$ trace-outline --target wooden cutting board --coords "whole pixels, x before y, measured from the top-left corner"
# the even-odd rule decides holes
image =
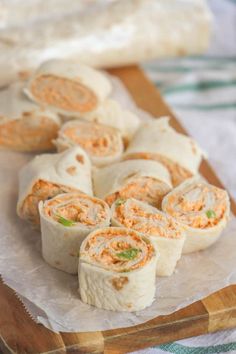
[[[193,304],[170,315],[158,317],[141,325],[122,329],[98,332],[74,333],[53,333],[41,325],[36,324],[29,316],[12,290],[0,282],[0,347],[3,353],[35,354],[42,353],[90,353],[103,353],[120,354],[184,338],[207,333],[236,326],[236,285],[225,288]],[[115,75],[121,79],[133,97],[138,106],[157,117],[167,115],[171,117],[171,123],[179,132],[186,133],[163,100],[157,90],[138,67],[133,66],[124,68],[108,70],[111,74]],[[214,185],[221,187],[223,186],[207,162],[203,161],[200,172]],[[236,203],[231,199],[232,212],[236,215]]]

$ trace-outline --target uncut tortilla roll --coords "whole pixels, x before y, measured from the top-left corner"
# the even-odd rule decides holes
[[[165,117],[151,122],[147,122],[140,127],[127,149],[125,155],[124,159],[147,159],[156,160],[162,163],[169,170],[172,180],[173,185],[176,186],[186,179],[191,177],[197,173],[202,158],[203,152],[191,138],[177,132],[169,125],[169,118]]]
[[[155,247],[159,252],[160,256],[157,263],[157,276],[168,276],[172,275],[176,266],[177,262],[181,257],[183,247],[185,239],[185,235],[184,228],[177,223],[173,218],[151,206],[135,199],[129,199],[125,200],[118,200],[113,204],[111,209],[112,213],[112,226],[125,227],[137,231],[150,239]]]
[[[40,201],[39,206],[40,219],[42,238],[42,254],[45,261],[52,266],[56,268],[72,274],[77,274],[78,270],[78,256],[81,244],[84,239],[89,233],[98,228],[109,226],[110,222],[110,210],[107,204],[102,200],[77,192],[72,192],[58,195],[51,199],[46,201]]]
[[[37,105],[27,99],[23,92],[23,83],[15,83],[0,92],[0,149],[8,149],[17,151],[28,152],[53,150],[54,146],[52,140],[56,138],[60,125],[60,119],[56,114],[46,109],[41,108]]]
[[[96,122],[117,128],[121,133],[125,141],[125,142],[129,142],[139,127],[141,122],[138,116],[126,109],[123,109],[119,103],[113,99],[108,98],[96,109],[88,113],[81,115],[82,118],[88,121]]]
[[[159,256],[150,240],[139,234],[135,231],[124,228],[117,228],[111,227],[94,231],[86,237],[81,246],[79,261],[79,290],[82,301],[88,304],[104,309],[116,311],[139,311],[151,305],[154,299],[155,289],[156,264]]]
[[[183,249],[183,253],[190,253],[204,249],[212,245],[219,238],[229,219],[230,207],[230,203],[228,195],[226,191],[209,184],[198,177],[194,177],[184,182],[172,191],[163,199],[162,206],[163,211],[175,218],[178,222],[185,226],[186,236],[186,240]]]
[[[32,223],[33,224],[39,225],[39,219],[38,204],[40,200],[45,200],[53,197],[58,194],[75,191],[79,191],[92,196],[91,165],[89,158],[84,150],[79,147],[74,147],[62,153],[56,154],[45,154],[37,156],[21,169],[19,176],[19,194],[17,206],[17,212],[19,217]]]
[[[58,134],[58,138],[54,142],[59,152],[64,150],[70,147],[78,145],[82,147],[88,154],[93,164],[97,166],[101,166],[112,163],[120,159],[123,152],[123,143],[122,138],[120,132],[116,129],[105,125],[92,122],[88,122],[81,120],[74,120],[66,123],[62,126]]]
[[[65,116],[69,116],[80,117],[82,113],[90,112],[96,108],[111,92],[111,84],[104,74],[92,68],[74,61],[56,59],[58,60],[49,60],[41,65],[29,81],[25,91],[29,98],[38,103],[46,107],[48,107]]]
[[[123,161],[95,170],[93,175],[94,189],[95,195],[100,198],[103,199],[111,206],[116,199],[121,198],[127,199],[132,197],[146,202],[160,208],[163,197],[170,191],[172,187],[168,170],[161,164],[156,161],[142,160],[132,160],[130,161]]]

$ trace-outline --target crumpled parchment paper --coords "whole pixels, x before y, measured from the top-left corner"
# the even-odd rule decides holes
[[[0,272],[5,283],[15,290],[31,316],[40,323],[55,331],[94,331],[105,330],[136,325],[149,320],[159,315],[166,315],[186,306],[228,285],[236,283],[236,219],[233,217],[217,243],[207,250],[188,255],[184,255],[179,262],[176,271],[171,277],[157,278],[156,298],[152,306],[140,312],[134,313],[115,312],[98,309],[82,303],[79,297],[77,277],[52,268],[43,261],[41,254],[41,247],[40,232],[34,230],[25,222],[19,219],[16,214],[16,205],[18,190],[18,173],[20,168],[31,159],[34,155],[14,152],[6,152],[0,151],[0,213],[1,217],[0,224]],[[112,80],[115,87],[114,96],[125,105],[133,110],[138,112],[125,90],[116,80]],[[138,111],[142,118],[147,119],[148,115]]]

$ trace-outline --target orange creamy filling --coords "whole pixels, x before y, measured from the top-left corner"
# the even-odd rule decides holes
[[[80,113],[88,112],[95,109],[98,104],[98,99],[94,92],[89,88],[76,80],[73,80],[48,74],[47,75],[43,75],[36,77],[31,85],[31,90],[34,97],[39,101],[58,108],[71,112],[82,112]]]
[[[134,153],[128,154],[125,158],[125,160],[134,159],[139,159],[154,160],[159,162],[165,166],[168,170],[170,174],[173,186],[175,187],[187,179],[193,176],[191,172],[186,169],[178,164],[178,163],[174,162],[167,158],[163,156],[158,154],[148,153],[143,153],[139,152],[141,153]]]
[[[79,122],[78,125],[68,126],[63,131],[63,135],[70,139],[76,146],[77,144],[81,146],[91,155],[100,157],[101,156],[110,156],[114,155],[120,147],[121,141],[120,136],[117,130],[107,126],[95,123]]]
[[[90,255],[90,257],[100,264],[106,268],[112,266],[114,270],[121,271],[138,269],[146,264],[152,257],[154,253],[153,247],[149,241],[145,240],[134,232],[130,230],[123,230],[112,228],[96,233],[93,237],[89,239],[85,247],[86,252]],[[121,255],[128,251],[133,249],[137,250],[135,257],[131,259],[121,257]],[[101,246],[98,252],[96,251],[96,247],[99,242]]]
[[[127,203],[122,204],[116,207],[115,212],[115,219],[124,226],[135,230],[139,232],[144,233],[150,235],[155,235],[170,238],[178,238],[182,236],[182,231],[176,222],[172,218],[163,215],[159,213],[150,212],[142,206],[135,204],[135,202],[128,201],[128,208]]]
[[[43,180],[38,180],[33,186],[31,192],[25,199],[21,207],[20,213],[23,218],[35,224],[39,225],[40,221],[39,217],[38,206],[39,201],[43,200],[43,201],[53,197],[58,194],[76,191],[76,190],[70,187],[53,183]]]
[[[110,206],[114,203],[114,201],[120,198],[124,199],[133,198],[146,202],[156,207],[160,207],[163,197],[170,191],[170,187],[166,184],[154,178],[150,177],[142,177],[134,179],[128,183],[118,191],[106,197],[105,200]]]
[[[59,127],[57,123],[50,119],[46,117],[32,117],[31,113],[26,114],[26,112],[22,119],[11,120],[11,121],[0,124],[0,146],[21,151],[43,151],[48,150],[53,148],[52,140],[56,138]]]
[[[227,195],[225,191],[211,185],[201,184],[191,186],[187,189],[174,194],[172,194],[168,197],[168,201],[164,210],[179,221],[186,224],[191,227],[196,228],[207,228],[215,226],[221,221],[225,214],[227,209]],[[195,187],[196,188],[201,190],[201,194],[199,195],[197,200],[188,200],[188,193],[194,192]],[[210,204],[208,203],[207,199],[210,199]]]
[[[104,202],[86,195],[77,193],[75,194],[65,194],[59,197],[55,197],[47,202],[44,208],[44,212],[47,216],[52,218],[57,221],[58,219],[58,215],[68,220],[83,224],[87,226],[93,226],[97,225],[101,223],[106,219],[106,215],[105,206]]]

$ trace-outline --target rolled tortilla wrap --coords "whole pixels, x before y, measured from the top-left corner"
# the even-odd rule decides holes
[[[48,107],[65,116],[79,116],[83,113],[93,110],[108,96],[111,91],[111,85],[108,79],[100,72],[85,65],[73,61],[56,59],[58,60],[50,60],[42,64],[29,81],[25,91],[29,98],[38,103],[46,107]]]
[[[75,58],[88,65],[105,68],[112,67],[133,65],[151,59],[200,54],[206,52],[209,41],[211,25],[211,14],[208,8],[206,0],[138,0],[118,1],[90,0],[84,1],[64,0],[65,10],[61,12],[60,7],[61,0],[37,0],[31,1],[1,0],[2,7],[0,26],[11,27],[0,32],[0,49],[1,53],[0,62],[0,85],[16,79],[21,73],[36,68],[42,61],[50,59],[56,56],[63,58]],[[127,72],[132,78],[131,82],[135,83],[134,71],[128,69]],[[72,2],[76,2],[76,7],[82,9],[75,12]]]
[[[172,191],[163,199],[162,206],[163,211],[175,218],[178,222],[185,226],[186,234],[186,240],[183,249],[183,253],[189,253],[204,249],[212,245],[219,238],[222,231],[225,227],[229,218],[230,208],[230,204],[228,195],[226,191],[209,184],[198,177],[194,177],[184,182]]]
[[[58,134],[58,138],[54,142],[59,152],[64,150],[70,147],[79,145],[87,152],[93,164],[97,166],[102,166],[107,164],[112,163],[120,159],[123,151],[123,143],[122,138],[120,132],[116,129],[105,125],[92,122],[88,122],[81,120],[74,120],[66,123],[62,126]]]
[[[112,206],[112,226],[125,227],[137,231],[150,239],[155,247],[159,252],[160,256],[157,263],[157,276],[170,276],[174,271],[178,260],[180,259],[185,239],[185,235],[184,228],[179,225],[173,218],[151,206],[135,199],[120,200],[118,199]]]
[[[15,83],[0,92],[0,149],[7,149],[26,152],[41,151],[45,151],[53,149],[54,147],[52,140],[56,138],[60,125],[60,119],[55,113],[40,107],[27,99],[27,98],[23,93],[23,83]]]
[[[126,142],[130,141],[140,125],[140,119],[133,113],[127,109],[123,109],[119,103],[113,99],[108,98],[94,110],[90,112],[81,115],[82,118],[86,120],[96,122],[110,126],[119,129]]]
[[[85,151],[79,147],[74,147],[64,152],[57,154],[45,154],[37,156],[21,169],[19,176],[19,194],[17,206],[17,213],[21,218],[30,222],[33,224],[39,225],[39,219],[38,204],[40,200],[45,200],[66,192],[79,191],[92,196],[91,167],[91,163]]]
[[[139,311],[152,304],[155,292],[155,280],[156,266],[158,255],[150,241],[136,232],[125,228],[115,228],[111,227],[97,230],[91,233],[82,243],[80,251],[79,266],[79,288],[82,301],[88,304],[104,309],[118,311]]]
[[[156,161],[140,160],[132,160],[130,161],[123,161],[95,170],[93,175],[94,187],[94,191],[96,196],[106,201],[111,206],[115,200],[122,198],[126,199],[133,198],[144,201],[160,208],[162,199],[172,187],[169,174],[166,168]]]
[[[69,273],[74,274],[78,273],[78,257],[80,246],[85,237],[92,231],[98,228],[109,226],[110,222],[110,210],[107,204],[103,201],[93,197],[77,192],[72,192],[58,195],[49,200],[39,202],[39,208],[41,228],[42,238],[42,253],[43,257],[47,263],[54,267]]]
[[[197,173],[202,158],[203,152],[191,138],[177,132],[169,125],[169,118],[165,117],[151,122],[147,122],[140,127],[134,137],[127,149],[125,155],[125,159],[147,159],[156,160],[160,162],[169,170],[172,180],[173,185],[176,186],[186,179],[191,177]]]

